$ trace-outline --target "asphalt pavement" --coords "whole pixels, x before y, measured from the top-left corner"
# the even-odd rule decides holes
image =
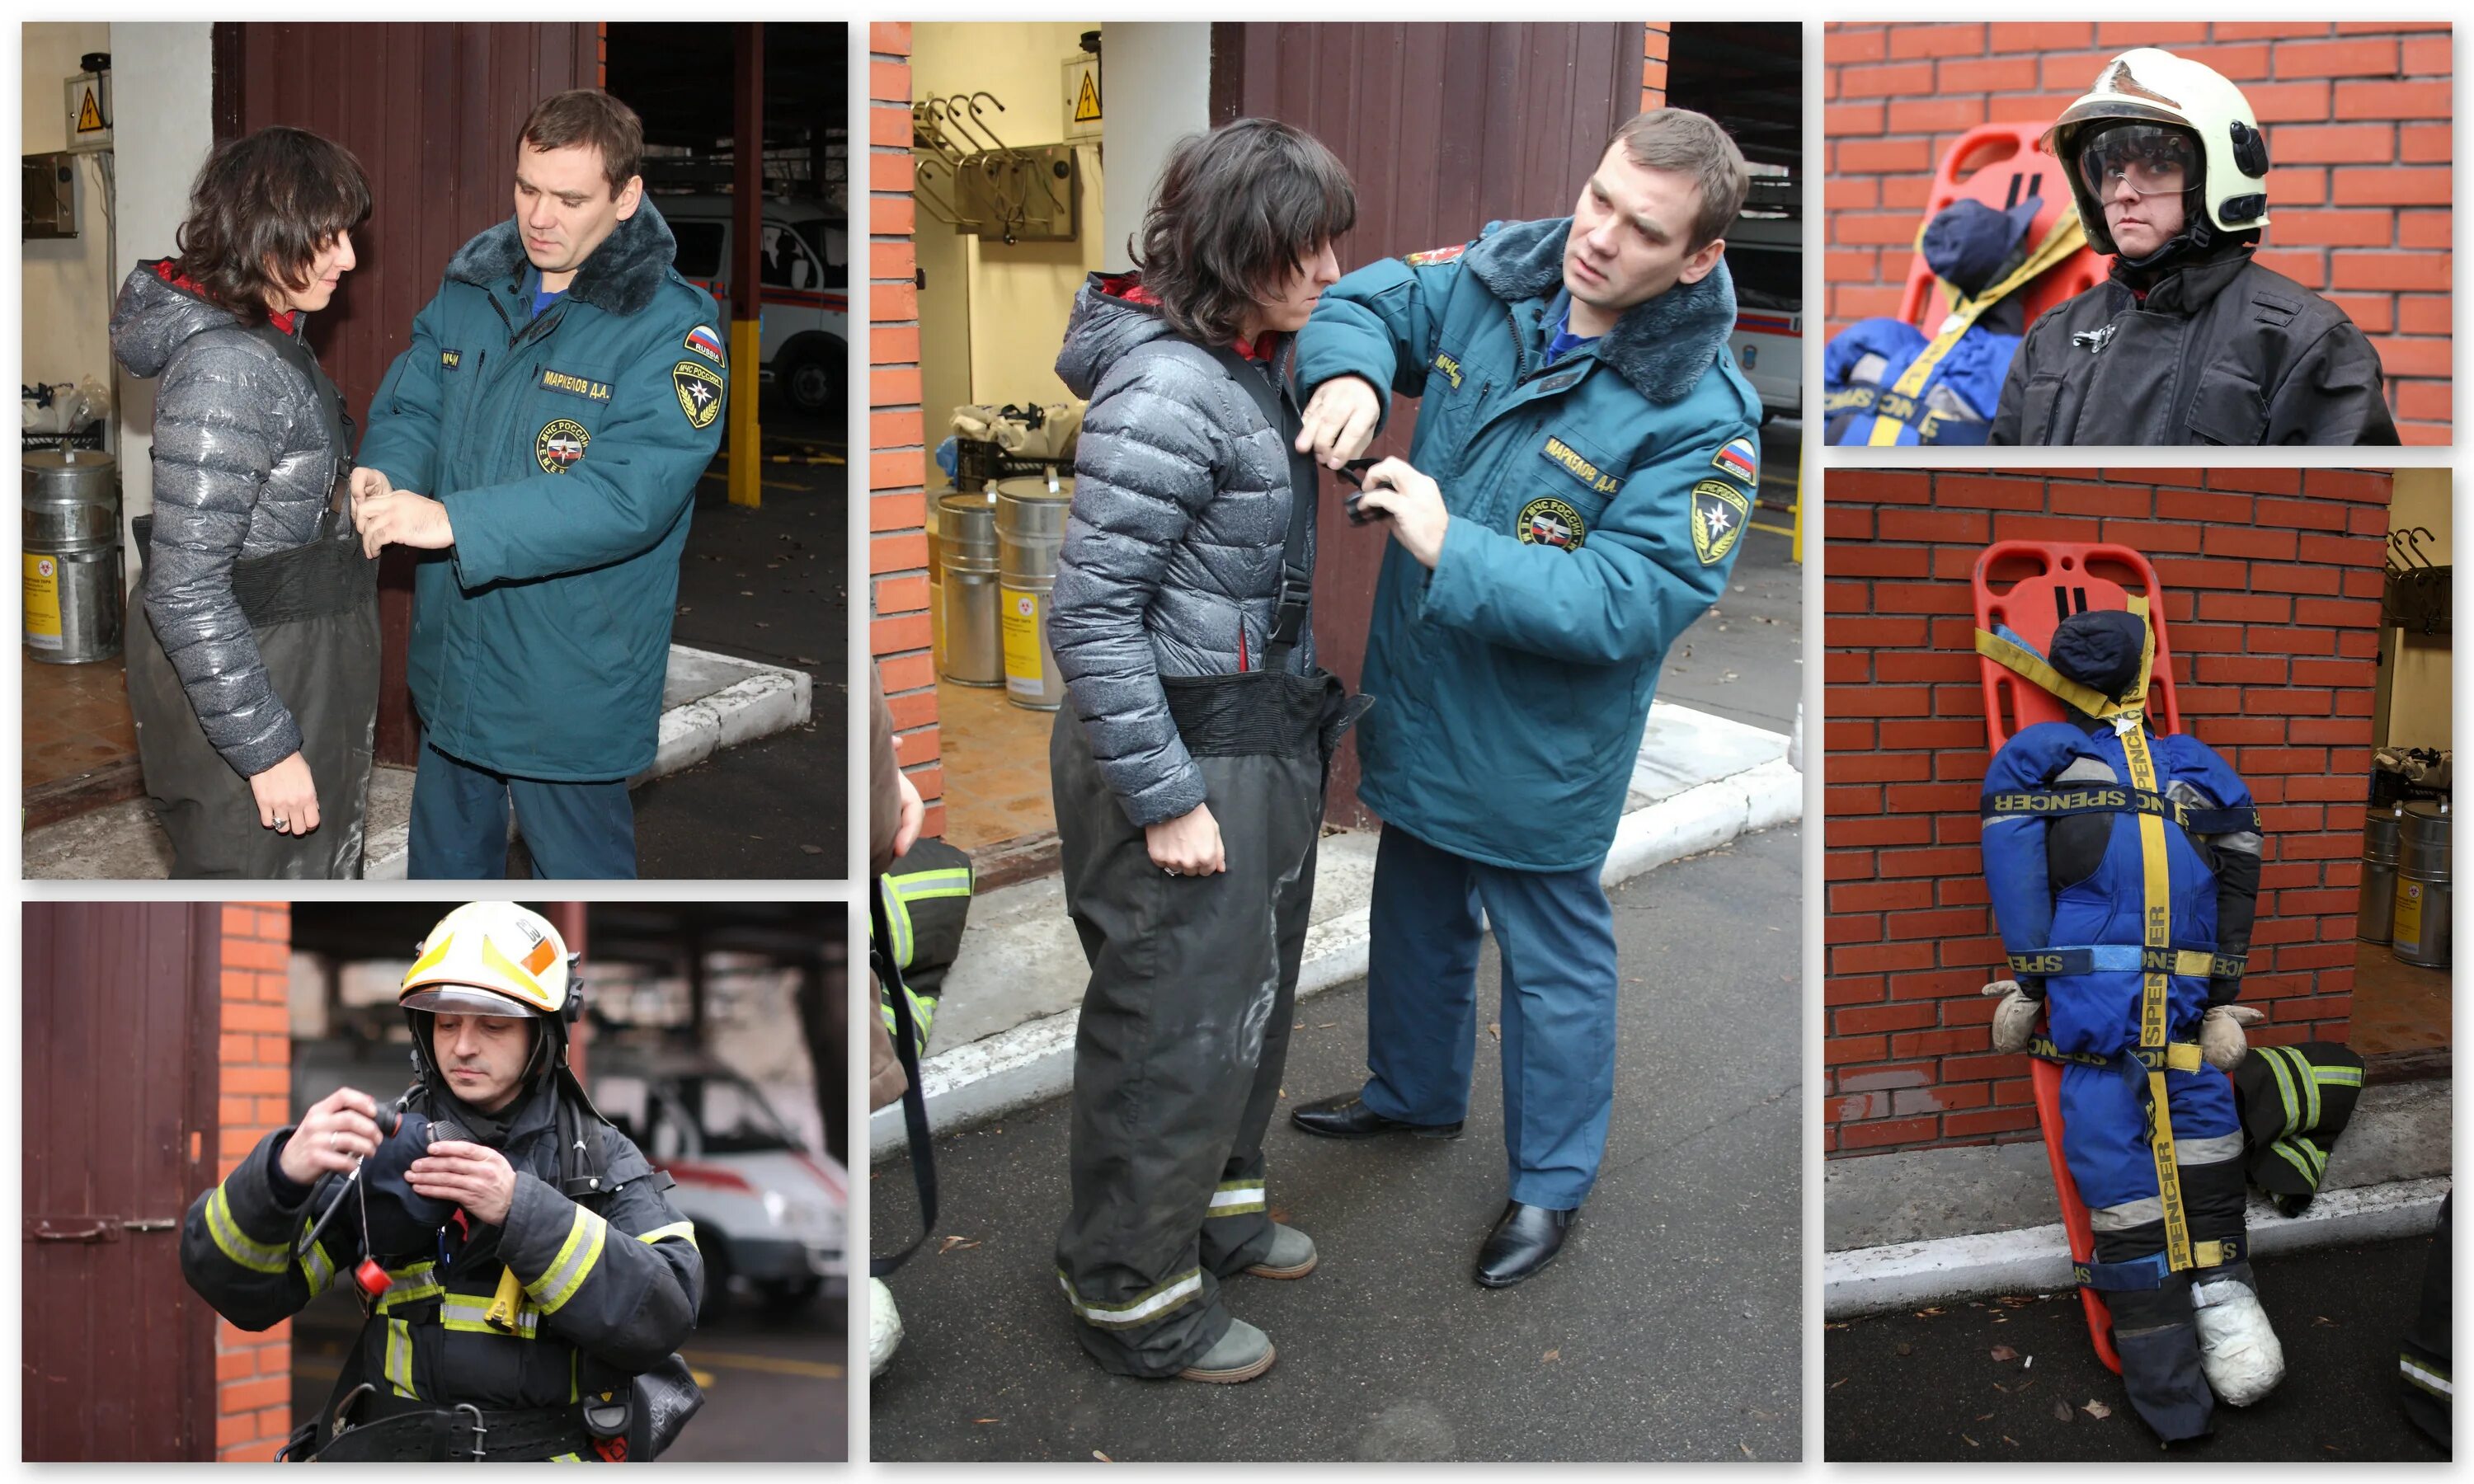
[[[2075,1292],[1946,1305],[1830,1325],[1824,1346],[1825,1457],[1831,1461],[2152,1460],[2167,1450],[2130,1408],[2120,1380],[2095,1356]],[[2344,1463],[2447,1460],[2451,1454],[2408,1423],[2400,1400],[2397,1352],[2420,1298],[2429,1237],[2268,1257],[2257,1262],[2262,1300],[2285,1351],[2289,1375],[2277,1391],[2247,1409],[2217,1408],[2213,1437],[2171,1449],[2172,1457],[2219,1462]]]
[[[1066,1205],[1067,1106],[1060,1099],[935,1142],[943,1204],[934,1236],[891,1281],[909,1337],[872,1395],[869,1455],[878,1460],[1796,1460],[1801,1454],[1799,829],[1785,826],[1658,870],[1611,893],[1624,982],[1611,1144],[1600,1181],[1561,1257],[1540,1275],[1511,1290],[1480,1290],[1469,1269],[1505,1195],[1498,1053],[1483,1025],[1467,1132],[1459,1141],[1331,1142],[1297,1133],[1284,1108],[1357,1086],[1364,1077],[1363,981],[1301,1004],[1269,1150],[1273,1214],[1316,1236],[1322,1266],[1302,1281],[1231,1281],[1232,1310],[1273,1334],[1280,1358],[1268,1376],[1240,1387],[1138,1380],[1104,1374],[1079,1349],[1054,1276],[1053,1242]],[[897,1160],[871,1172],[872,1232],[885,1251],[918,1230],[907,1164]],[[1489,1020],[1498,983],[1493,954],[1483,956],[1480,1002]]]
[[[699,1328],[681,1351],[708,1400],[662,1461],[841,1462],[848,1458],[849,1346],[843,1330],[846,1305],[821,1298],[788,1309],[769,1307],[742,1295],[719,1322]],[[323,1404],[364,1317],[346,1288],[340,1286],[316,1300],[293,1319],[293,1412],[297,1421]]]
[[[673,639],[679,643],[806,671],[813,679],[811,724],[724,750],[708,760],[635,790],[640,875],[648,879],[725,878],[745,880],[839,878],[847,874],[849,472],[841,419],[802,419],[766,395],[760,509],[734,506],[728,501],[726,450],[702,478],[683,561]]]

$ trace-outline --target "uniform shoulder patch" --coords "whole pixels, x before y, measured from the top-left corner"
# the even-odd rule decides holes
[[[714,369],[699,361],[682,361],[673,366],[672,378],[679,404],[691,426],[700,431],[711,426],[721,411],[725,384]]]
[[[703,356],[717,366],[724,364],[724,347],[714,326],[699,323],[689,332],[683,344],[686,348]]]
[[[1584,544],[1587,534],[1586,520],[1570,503],[1555,497],[1538,497],[1527,502],[1518,514],[1516,535],[1523,544],[1541,544],[1567,551],[1577,551]]]
[[[1451,262],[1466,251],[1467,244],[1462,243],[1446,247],[1414,252],[1407,255],[1405,261],[1412,266],[1433,266]]]
[[[590,439],[588,431],[573,419],[559,419],[546,423],[539,432],[536,439],[536,457],[538,465],[546,473],[564,474],[584,457]]]
[[[1703,566],[1716,564],[1733,551],[1750,515],[1749,493],[1723,480],[1711,479],[1695,484],[1691,492],[1691,526],[1695,553]]]
[[[1740,437],[1727,443],[1713,457],[1712,465],[1723,472],[1741,480],[1749,487],[1758,488],[1758,458],[1757,445],[1751,437]]]

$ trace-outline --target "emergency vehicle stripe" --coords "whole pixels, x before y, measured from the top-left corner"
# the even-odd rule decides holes
[[[264,1274],[282,1274],[287,1266],[285,1247],[255,1241],[240,1230],[230,1211],[226,1185],[219,1185],[208,1199],[206,1210],[206,1227],[216,1245],[228,1258],[246,1269]]]
[[[1058,1272],[1059,1282],[1076,1313],[1087,1323],[1100,1328],[1124,1328],[1145,1323],[1188,1302],[1202,1290],[1199,1267],[1171,1280],[1137,1298],[1121,1304],[1096,1304],[1085,1302],[1076,1292],[1063,1271]]]
[[[399,1397],[417,1399],[412,1370],[412,1346],[408,1323],[401,1319],[390,1318],[386,1321],[387,1327],[384,1356],[384,1376]]]
[[[592,1272],[601,1254],[608,1226],[602,1217],[579,1206],[570,1232],[546,1273],[524,1286],[544,1313],[554,1313],[571,1298]]]
[[[2452,1381],[2448,1374],[2426,1361],[2410,1353],[2400,1352],[2400,1374],[2409,1383],[2442,1399],[2453,1399]]]
[[[528,1305],[518,1308],[516,1318],[517,1328],[512,1332],[489,1324],[486,1317],[492,1304],[492,1299],[479,1296],[447,1293],[442,1300],[441,1316],[443,1326],[446,1329],[525,1339],[535,1339],[540,1313]]]
[[[1218,1185],[1210,1201],[1207,1214],[1211,1217],[1222,1217],[1259,1212],[1265,1209],[1265,1185],[1260,1180],[1224,1183]]]
[[[697,1247],[692,1221],[683,1220],[638,1234],[636,1239],[643,1243],[650,1244],[672,1238],[684,1238],[691,1247]]]

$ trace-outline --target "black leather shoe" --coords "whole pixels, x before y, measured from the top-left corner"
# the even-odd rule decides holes
[[[1481,1251],[1474,1276],[1476,1283],[1492,1288],[1507,1287],[1519,1282],[1545,1267],[1558,1254],[1577,1218],[1578,1210],[1555,1209],[1510,1202]]]
[[[1402,1132],[1428,1138],[1456,1139],[1462,1135],[1463,1123],[1459,1121],[1446,1124],[1416,1124],[1385,1117],[1366,1107],[1358,1094],[1343,1094],[1297,1107],[1292,1113],[1293,1123],[1305,1133],[1321,1137],[1359,1140],[1386,1133]]]

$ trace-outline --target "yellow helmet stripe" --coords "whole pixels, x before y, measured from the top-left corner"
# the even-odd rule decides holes
[[[402,983],[402,990],[409,991],[421,984],[425,972],[437,968],[444,963],[452,945],[454,935],[449,932],[438,935],[408,971]]]
[[[491,939],[484,937],[481,944],[481,956],[485,968],[497,971],[509,981],[508,986],[543,1007],[551,1008],[547,993],[541,985],[535,975],[507,957]]]

